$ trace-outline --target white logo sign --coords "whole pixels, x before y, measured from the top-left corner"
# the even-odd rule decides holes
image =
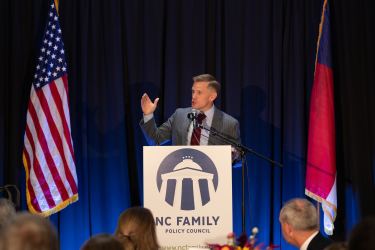
[[[156,147],[144,147],[144,206],[150,209],[154,214],[159,242],[162,250],[171,247],[175,249],[187,249],[195,247],[203,247],[208,243],[226,243],[226,234],[232,231],[232,197],[231,154],[230,146],[160,146]]]

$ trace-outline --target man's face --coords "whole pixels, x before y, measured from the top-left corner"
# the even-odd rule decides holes
[[[192,87],[192,108],[195,109],[202,111],[206,111],[210,109],[213,105],[213,101],[216,99],[217,95],[216,91],[212,88],[208,87],[208,82],[194,82],[193,86]]]

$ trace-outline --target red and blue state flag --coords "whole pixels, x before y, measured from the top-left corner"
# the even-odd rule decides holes
[[[332,235],[334,227],[334,221],[336,217],[337,204],[336,183],[336,160],[335,137],[334,91],[330,31],[330,14],[328,0],[324,1],[320,27],[316,58],[314,80],[311,94],[310,105],[310,111],[308,137],[308,144],[305,191],[306,195],[322,203],[322,207],[324,212],[324,229],[327,234]]]

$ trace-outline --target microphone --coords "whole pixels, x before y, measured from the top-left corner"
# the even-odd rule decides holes
[[[199,112],[195,109],[191,109],[193,110],[187,114],[187,118],[193,122],[193,128],[196,128],[196,124],[198,113]]]

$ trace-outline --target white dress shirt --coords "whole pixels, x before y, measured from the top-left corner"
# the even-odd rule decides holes
[[[316,231],[316,232],[312,234],[309,238],[307,238],[300,248],[300,250],[307,250],[308,245],[309,245],[312,240],[319,232],[320,231]]]
[[[202,121],[202,125],[207,128],[210,129],[212,124],[213,117],[215,109],[215,108],[214,104],[210,109],[204,112],[203,112],[206,116],[206,118]],[[210,132],[204,129],[201,129],[200,145],[208,145],[209,133]],[[190,124],[187,136],[187,145],[190,145],[191,138],[193,130],[193,124],[191,121],[191,124]]]

